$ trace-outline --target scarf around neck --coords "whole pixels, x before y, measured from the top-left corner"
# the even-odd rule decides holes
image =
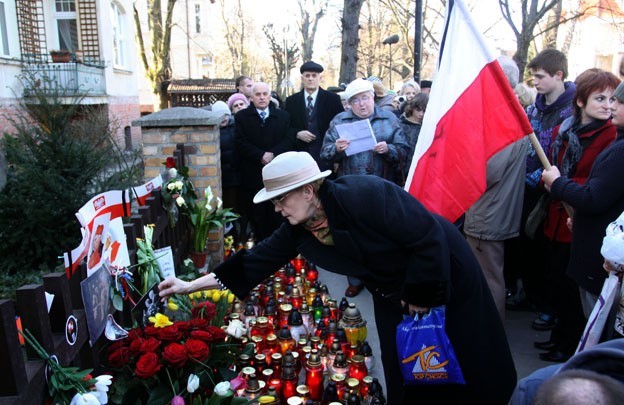
[[[584,134],[598,129],[607,122],[604,120],[593,120],[586,124],[581,124],[580,119],[573,116],[564,120],[561,125],[558,134],[551,147],[551,161],[559,167],[561,175],[569,178],[573,176],[576,170],[577,165],[581,158],[585,149],[593,139],[593,135],[587,142],[581,142],[579,137]],[[558,161],[560,153],[565,146],[565,150],[561,162]]]

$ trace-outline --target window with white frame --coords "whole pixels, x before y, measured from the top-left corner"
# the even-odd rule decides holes
[[[78,25],[77,20],[76,5],[75,0],[55,0],[55,12],[54,14],[57,31],[59,49],[73,51],[79,49]]]
[[[0,57],[5,56],[17,56],[19,53],[18,36],[16,15],[15,0],[0,0]]]
[[[195,32],[198,34],[202,33],[201,32],[201,11],[200,4],[195,4]]]
[[[112,37],[114,60],[114,65],[118,67],[126,67],[126,54],[125,50],[126,44],[125,14],[122,8],[115,2],[111,2],[111,22],[113,39]]]

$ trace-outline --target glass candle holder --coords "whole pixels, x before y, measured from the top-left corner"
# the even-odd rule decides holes
[[[309,389],[310,398],[315,401],[320,401],[322,397],[323,389],[323,367],[318,353],[315,349],[310,355],[306,363],[306,377],[305,382]]]

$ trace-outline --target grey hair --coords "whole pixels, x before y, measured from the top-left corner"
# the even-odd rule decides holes
[[[518,85],[519,81],[519,69],[517,65],[514,60],[507,56],[501,55],[497,59],[510,84],[513,89]]]

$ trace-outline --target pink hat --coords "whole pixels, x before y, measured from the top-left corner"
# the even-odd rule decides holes
[[[245,105],[249,105],[249,100],[241,93],[234,93],[236,94],[232,94],[228,99],[227,103],[229,108],[231,109],[234,102],[238,100],[243,100],[245,103]]]

